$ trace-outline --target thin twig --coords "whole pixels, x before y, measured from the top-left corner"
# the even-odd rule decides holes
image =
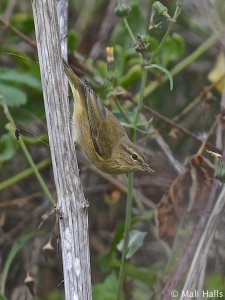
[[[0,22],[3,23],[3,24],[17,35],[24,41],[28,44],[34,49],[36,49],[36,43],[29,38],[16,28],[7,21],[1,16],[0,17]]]
[[[207,137],[203,140],[201,145],[198,151],[197,150],[197,155],[202,155],[202,153],[204,150],[207,144],[207,141],[209,138],[213,133],[216,128],[217,124],[218,124],[219,118],[221,116],[217,116],[216,119],[211,126],[207,134]]]
[[[22,208],[25,204],[31,200],[33,200],[37,197],[40,197],[42,194],[40,192],[36,192],[36,193],[22,197],[17,198],[3,202],[0,203],[0,209],[5,209],[11,207],[20,207]]]
[[[181,112],[176,116],[173,118],[171,119],[175,122],[178,122],[194,109],[207,95],[213,88],[217,85],[225,78],[225,74],[223,74],[220,78],[208,86],[203,89],[199,94],[189,105],[184,108],[182,112]]]
[[[194,139],[200,142],[204,141],[203,140],[202,138],[195,134],[190,131],[182,126],[176,123],[172,120],[164,116],[158,112],[151,108],[145,105],[143,105],[143,108],[147,111],[149,111],[152,115],[160,120],[161,120],[168,124],[172,127],[174,127],[178,129],[180,131]],[[218,151],[218,150],[215,145],[212,144],[208,142],[205,144],[211,147],[215,150]]]
[[[160,134],[157,131],[155,138],[156,141],[163,151],[171,164],[178,173],[181,173],[185,168],[176,160],[172,154],[172,153],[169,147]],[[156,131],[156,130],[151,124],[150,129],[152,132]]]
[[[7,4],[8,4],[6,10],[4,11],[4,15],[3,15],[5,20],[8,21],[11,19],[11,15],[12,16],[17,5],[18,0],[9,0]],[[5,27],[1,30],[0,35],[0,40],[2,45],[4,44],[4,40],[6,35],[7,26],[3,26]]]
[[[32,168],[27,168],[27,169],[22,171],[15,175],[5,180],[0,183],[0,191],[5,189],[14,184],[17,183],[22,180],[28,177],[34,173]],[[46,159],[36,164],[36,167],[38,171],[39,171],[43,169],[51,164],[51,160],[50,159]]]
[[[44,202],[43,204],[39,206],[33,211],[32,210],[30,214],[26,213],[24,217],[25,218],[22,218],[20,222],[9,231],[2,235],[1,234],[0,241],[0,245],[4,243],[5,245],[8,240],[11,243],[15,242],[15,238],[14,237],[18,235],[19,231],[25,230],[23,229],[27,227],[25,225],[29,223],[29,227],[31,223],[31,221],[38,220],[37,216],[43,214],[43,212],[47,212],[45,211],[49,208],[47,202]]]

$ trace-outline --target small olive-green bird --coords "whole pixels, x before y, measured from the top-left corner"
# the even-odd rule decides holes
[[[82,150],[93,164],[99,169],[107,173],[121,174],[140,170],[155,173],[145,161],[143,155],[136,145],[130,141],[125,130],[113,114],[103,105],[98,97],[88,85],[80,80],[67,63],[63,60],[65,72],[69,81],[74,100],[73,125],[73,135],[74,141]]]

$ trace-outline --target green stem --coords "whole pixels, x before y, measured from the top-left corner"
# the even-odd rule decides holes
[[[131,38],[133,43],[136,44],[136,39],[127,21],[127,18],[125,17],[124,16],[123,21],[125,26]]]
[[[132,207],[133,191],[133,173],[128,175],[128,193],[127,197],[126,216],[125,220],[124,241],[122,256],[119,277],[119,284],[117,296],[117,300],[119,300],[121,293],[125,276],[125,267],[126,255],[128,247],[129,241],[129,234],[131,226]],[[142,65],[141,84],[140,88],[139,101],[138,101],[134,119],[133,122],[134,128],[131,129],[131,141],[135,142],[136,136],[138,119],[143,105],[145,87],[147,82],[147,69],[145,69],[145,63],[142,59]],[[156,51],[153,57],[157,54],[163,45],[167,37],[171,31],[173,27],[174,23],[180,12],[180,8],[177,7],[172,20],[171,21],[166,33],[164,37]],[[136,43],[136,40],[131,30],[126,18],[123,18],[124,23],[130,35],[133,42]]]
[[[217,42],[219,37],[217,35],[213,35],[208,39],[200,46],[187,57],[182,61],[175,66],[171,71],[172,75],[175,76],[197,59],[210,48]]]
[[[31,168],[29,168],[25,170],[0,183],[0,191],[5,189],[14,184],[28,177],[33,174],[33,169]],[[51,160],[49,159],[45,159],[37,164],[36,167],[38,171],[42,170],[42,169],[51,164]]]
[[[50,192],[49,191],[47,186],[39,172],[29,152],[28,151],[26,146],[23,140],[22,136],[20,136],[18,141],[23,151],[26,158],[26,159],[30,165],[41,187],[50,203],[53,207],[55,206],[55,202]],[[7,118],[11,124],[15,131],[16,128],[16,125],[14,120],[9,111],[8,107],[4,98],[2,96],[4,112]]]
[[[44,144],[49,147],[48,140],[48,138],[47,134],[44,134],[40,136],[33,136],[36,138],[31,138],[23,135],[23,139],[25,143],[25,144],[34,145]],[[23,129],[22,130],[23,132]]]
[[[39,172],[27,148],[22,138],[19,138],[19,143],[23,151],[25,156],[33,171],[33,172],[38,180],[41,187],[49,201],[52,207],[56,206],[55,205],[55,202],[47,186]]]
[[[181,11],[180,6],[176,6],[176,9],[172,18],[171,20],[170,18],[170,22],[166,32],[164,36],[156,50],[153,54],[151,58],[151,62],[152,62],[156,55],[157,55],[164,44],[167,38],[172,30],[177,19]]]
[[[126,207],[125,227],[124,232],[124,242],[122,254],[120,270],[119,275],[119,281],[117,293],[117,300],[120,300],[120,298],[123,286],[125,275],[125,269],[126,257],[129,241],[129,236],[131,225],[132,210],[133,190],[133,186],[134,174],[129,172],[128,177],[128,189]],[[136,125],[143,101],[143,90],[144,91],[143,87],[144,83],[143,77],[143,71],[146,72],[146,78],[147,76],[147,72],[144,68],[144,66],[143,65],[142,72],[141,89],[140,96],[137,109],[136,112],[134,121],[134,125]],[[136,40],[132,31],[128,23],[126,18],[123,18],[123,21],[126,28],[134,44],[136,43]],[[132,140],[134,140],[136,135],[136,127],[134,128],[131,129],[131,136]]]
[[[205,42],[182,61],[175,66],[171,71],[172,76],[174,76],[181,72],[183,70],[188,66],[195,61],[204,53],[215,44],[218,40],[218,36],[214,35],[205,41]],[[163,75],[160,80],[161,81],[155,81],[151,82],[151,84],[145,88],[144,94],[144,98],[146,98],[147,97],[161,85],[168,80],[168,77],[165,75]]]
[[[134,175],[133,173],[129,173],[128,176],[128,190],[126,208],[126,217],[125,222],[124,237],[124,241],[122,255],[121,263],[120,267],[119,278],[119,284],[117,292],[117,296],[116,299],[119,300],[121,295],[123,284],[125,276],[125,265],[126,257],[129,241],[129,235],[131,223],[132,208],[133,192],[133,185]]]
[[[114,100],[117,107],[123,117],[126,123],[127,122],[129,125],[130,123],[130,121],[126,114],[126,113],[123,108],[120,104],[117,98],[114,96]]]
[[[120,298],[121,293],[125,276],[125,270],[126,254],[128,249],[129,239],[129,234],[131,226],[132,207],[133,193],[133,180],[134,176],[132,172],[128,176],[128,192],[127,196],[126,215],[125,220],[124,241],[123,250],[122,254],[120,271],[119,276],[119,284],[117,294],[117,300],[121,299]],[[142,67],[141,82],[139,99],[136,110],[135,115],[133,122],[134,128],[131,129],[131,139],[134,143],[136,137],[137,125],[139,116],[143,103],[144,95],[144,91],[147,80],[147,70],[146,70],[144,65],[144,61],[143,60]]]
[[[131,141],[133,141],[134,143],[136,136],[136,129],[140,112],[142,108],[143,104],[144,96],[144,92],[147,80],[147,69],[145,69],[144,62],[143,60],[142,70],[141,79],[140,93],[136,111],[133,123],[134,127],[136,127],[131,130]]]
[[[133,189],[134,174],[130,173],[129,175],[128,173],[128,191],[127,198],[125,223],[124,236],[124,242],[121,261],[121,265],[119,275],[119,281],[117,293],[117,300],[120,300],[121,292],[122,292],[123,284],[125,276],[125,270],[126,256],[128,248],[129,240],[129,236],[131,225],[132,211]],[[145,63],[142,56],[142,67],[141,82],[139,99],[136,110],[135,115],[133,122],[134,128],[131,128],[130,133],[131,137],[130,135],[131,141],[133,141],[134,143],[136,137],[137,125],[140,112],[143,104],[144,96],[144,90],[146,85],[147,79],[147,71],[145,68]],[[128,23],[126,18],[123,18],[124,23],[127,30],[133,42],[136,43],[136,40],[130,27]]]

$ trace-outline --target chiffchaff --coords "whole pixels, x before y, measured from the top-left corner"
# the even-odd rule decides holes
[[[130,140],[125,130],[113,114],[103,105],[98,97],[88,85],[80,80],[67,63],[63,61],[64,65],[64,69],[70,84],[74,100],[73,125],[73,135],[75,143],[79,145],[79,146],[89,159],[96,167],[105,172],[118,174],[131,172],[140,170],[155,173],[146,162],[142,153],[138,147],[132,142]]]

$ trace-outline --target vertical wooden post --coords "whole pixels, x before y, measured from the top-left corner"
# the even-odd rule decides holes
[[[58,199],[57,206],[62,216],[60,220],[60,229],[62,252],[64,275],[65,299],[70,300],[91,300],[90,260],[89,253],[87,202],[84,197],[80,182],[74,145],[71,137],[70,128],[67,81],[64,74],[61,56],[60,42],[56,6],[58,1],[52,0],[32,0],[33,13],[40,66],[46,116],[51,154],[54,176]],[[63,53],[66,52],[64,47]]]

